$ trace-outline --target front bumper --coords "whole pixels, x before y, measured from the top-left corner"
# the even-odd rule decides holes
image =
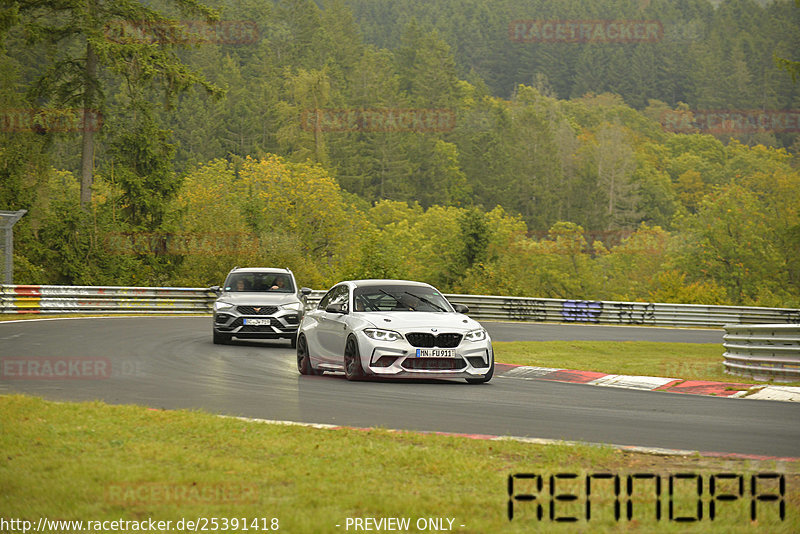
[[[417,349],[404,339],[392,342],[375,341],[360,333],[358,337],[363,369],[369,374],[377,376],[418,378],[422,377],[433,378],[479,378],[488,373],[492,366],[494,358],[490,339],[477,342],[462,340],[460,344],[454,348],[456,357],[417,357]]]
[[[244,339],[269,339],[284,338],[291,339],[295,338],[302,316],[294,310],[279,310],[271,315],[247,315],[241,314],[234,310],[230,311],[214,312],[213,317],[213,327],[216,332]],[[244,324],[253,320],[269,324]]]

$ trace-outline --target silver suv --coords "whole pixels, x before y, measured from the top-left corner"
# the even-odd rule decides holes
[[[218,344],[227,344],[233,336],[242,339],[290,339],[292,348],[296,346],[296,335],[299,324],[304,314],[304,302],[311,289],[307,288],[298,289],[293,274],[289,269],[267,268],[237,268],[230,271],[222,288],[215,286],[210,288],[219,294],[213,308],[213,343]]]

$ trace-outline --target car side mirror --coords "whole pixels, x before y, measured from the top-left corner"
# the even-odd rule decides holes
[[[312,289],[311,288],[303,287],[300,289],[300,293],[305,296],[307,296],[311,294],[312,293]]]
[[[469,307],[463,304],[453,304],[453,306],[454,310],[458,313],[465,314],[469,313]]]
[[[213,293],[219,294],[221,293],[221,289],[220,286],[211,286],[209,289],[209,290],[215,292]]]
[[[344,303],[332,303],[327,306],[325,310],[327,313],[343,314],[347,313],[346,307]]]

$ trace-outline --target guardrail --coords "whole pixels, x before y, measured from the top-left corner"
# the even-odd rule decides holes
[[[533,322],[700,327],[721,327],[727,324],[743,324],[800,323],[800,310],[795,309],[606,301],[598,301],[450,294],[445,296],[453,303],[464,304],[470,308],[470,315],[476,319],[505,320]],[[209,288],[178,288],[0,285],[0,313],[108,313],[161,314],[210,313],[216,296]],[[307,306],[314,306],[326,292],[317,290],[307,297]]]
[[[724,365],[728,373],[760,380],[791,381],[800,381],[800,324],[769,324],[767,325],[725,325],[724,346]]]
[[[794,309],[676,304],[609,301],[594,301],[563,299],[542,299],[515,297],[457,295],[445,295],[453,303],[466,304],[470,309],[470,315],[478,319],[494,319],[545,322],[628,325],[703,327],[720,327],[730,323],[750,324],[757,323],[800,323],[800,310]]]
[[[49,286],[27,285],[0,285],[0,313],[10,313],[27,314],[31,313],[48,314],[71,313],[124,314],[168,314],[211,313],[215,294],[210,289],[97,286]]]

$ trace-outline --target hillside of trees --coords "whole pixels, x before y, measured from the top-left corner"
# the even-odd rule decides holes
[[[321,289],[345,278],[392,277],[424,280],[448,292],[546,297],[799,307],[800,301],[800,142],[795,131],[672,132],[662,124],[665,114],[691,117],[700,110],[799,112],[800,85],[776,58],[797,61],[800,48],[800,9],[791,2],[679,0],[594,1],[482,0],[307,0],[206,2],[208,8],[180,1],[106,3],[96,1],[33,4],[13,1],[0,11],[0,105],[6,126],[0,132],[0,210],[29,210],[15,228],[15,283],[206,286],[219,283],[233,265],[290,266],[301,284]],[[659,21],[665,32],[657,42],[516,42],[508,36],[514,20],[605,20],[611,19]],[[217,18],[239,33],[177,40],[154,32],[184,21]],[[66,128],[52,117],[76,108],[97,109],[103,121],[89,137],[81,128]],[[383,113],[380,127],[336,127],[319,119],[349,110]],[[400,127],[386,118],[390,110],[420,110],[444,120],[424,128]],[[152,38],[119,38],[111,30],[134,19]],[[9,114],[35,108],[30,127],[10,127]]]

